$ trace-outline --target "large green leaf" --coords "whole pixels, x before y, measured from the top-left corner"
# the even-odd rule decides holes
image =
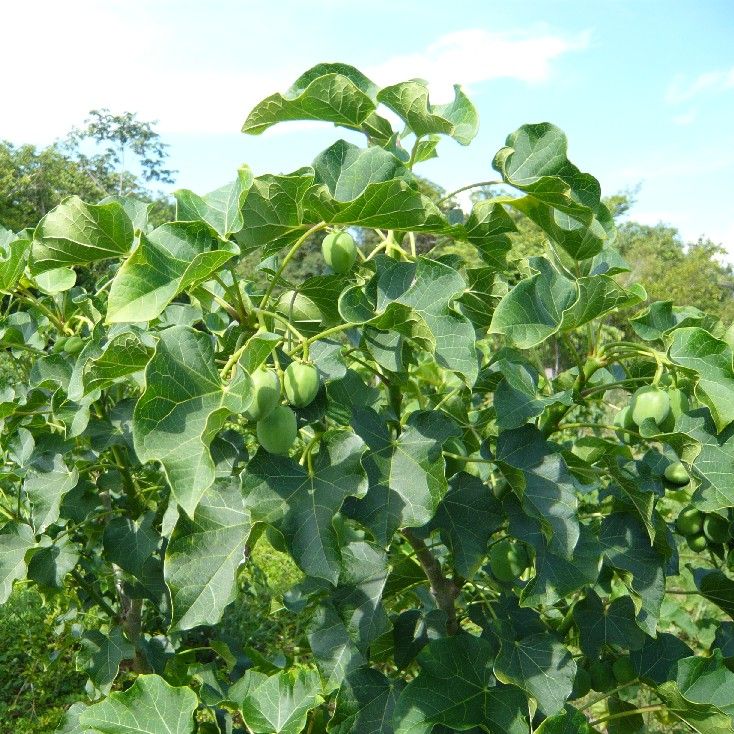
[[[78,720],[83,732],[90,730],[96,734],[192,734],[194,727],[193,715],[198,703],[197,695],[188,687],[172,687],[162,678],[157,675],[140,675],[132,686],[123,692],[114,692],[105,700],[89,707],[81,713]]]
[[[364,447],[362,440],[351,432],[335,431],[324,436],[310,472],[292,459],[267,453],[261,448],[248,465],[245,481],[245,504],[252,514],[252,522],[263,521],[273,525],[282,532],[291,553],[298,564],[307,574],[336,584],[341,568],[341,554],[338,540],[333,524],[334,517],[348,496],[363,496],[367,489],[367,480],[360,462]]]
[[[718,432],[734,420],[734,374],[732,350],[726,342],[716,339],[704,329],[696,327],[678,328],[673,334],[669,355],[675,363],[694,371],[697,375],[695,390],[696,397],[709,408]]]
[[[377,86],[351,65],[337,63],[324,63],[313,67],[299,77],[285,94],[276,93],[262,101],[252,109],[241,131],[251,134],[259,134],[276,123],[292,120],[320,120],[351,128],[357,128],[378,139],[388,139],[392,132],[388,122],[375,114]]]
[[[252,401],[251,379],[241,368],[229,383],[223,382],[214,364],[214,351],[211,336],[186,326],[176,326],[163,331],[160,335],[155,354],[146,368],[146,387],[135,407],[132,426],[135,450],[141,462],[158,461],[162,464],[176,502],[191,516],[202,495],[214,481],[214,465],[209,452],[209,445],[229,414],[244,412]]]
[[[412,132],[418,137],[439,134],[449,135],[463,145],[468,145],[477,134],[479,123],[478,114],[474,106],[464,93],[459,85],[454,86],[455,98],[451,103],[440,105],[431,105],[426,81],[416,79],[383,88],[377,95],[377,100],[401,117]]]
[[[656,684],[660,684],[671,679],[671,670],[677,661],[692,655],[692,650],[681,640],[668,632],[658,633],[656,638],[646,637],[642,646],[639,650],[634,650],[629,654],[634,670],[639,678]]]
[[[133,243],[133,225],[121,204],[117,202],[95,205],[85,203],[77,196],[70,196],[44,217],[35,230],[31,254],[30,270],[33,275],[66,266],[88,264],[110,258],[118,258],[127,254]]]
[[[30,251],[31,240],[22,235],[16,235],[0,226],[0,292],[11,292],[22,274]]]
[[[178,630],[190,629],[202,625],[212,625],[218,622],[225,607],[234,599],[237,567],[244,561],[244,551],[251,528],[249,515],[245,509],[239,477],[219,480],[208,490],[195,510],[193,519],[180,515],[167,547],[164,566],[166,582],[171,592],[172,604],[172,628]]]
[[[40,534],[50,525],[58,520],[61,502],[66,494],[78,483],[78,471],[74,468],[70,470],[66,465],[60,455],[56,455],[49,461],[44,461],[42,465],[31,469],[25,479],[23,490],[31,509],[31,523],[36,533]]]
[[[584,653],[591,658],[599,657],[603,645],[611,645],[629,649],[640,649],[646,637],[636,623],[636,615],[633,599],[629,596],[621,596],[605,604],[594,590],[590,589],[583,600],[577,603],[573,610],[573,615],[579,630],[581,647]]]
[[[716,650],[711,657],[692,657],[681,659],[676,663],[675,676],[675,682],[682,696],[692,703],[713,705],[731,717],[734,716],[734,673],[726,666],[721,652]]]
[[[491,667],[492,646],[486,640],[463,633],[457,636],[436,640],[428,644],[417,657],[422,672],[401,691],[394,713],[395,734],[429,734],[435,725],[442,725],[451,729],[464,730],[475,726],[494,734],[527,734],[528,726],[524,714],[528,703],[521,691],[512,686],[499,686],[494,683]]]
[[[587,276],[575,279],[563,274],[543,257],[530,258],[530,266],[536,273],[522,280],[503,297],[495,309],[490,331],[506,335],[519,349],[530,349],[554,334],[575,329],[617,308],[639,302],[641,295],[633,291],[627,291],[606,275]]]
[[[540,522],[551,552],[570,560],[579,537],[579,523],[576,515],[577,501],[573,480],[562,457],[534,426],[527,425],[520,428],[501,432],[498,439],[495,458],[499,467],[514,489],[526,513]]]
[[[734,581],[727,576],[721,571],[717,569],[696,569],[694,572],[694,578],[696,585],[702,596],[720,608],[734,620]]]
[[[494,670],[496,677],[506,683],[512,683],[523,689],[537,701],[539,710],[549,716],[555,714],[561,710],[571,693],[576,672],[576,665],[566,647],[547,633],[540,633],[517,639],[502,639],[499,653],[494,663]]]
[[[662,340],[674,330],[679,328],[697,326],[702,326],[706,327],[714,325],[714,319],[695,307],[683,306],[674,306],[672,301],[659,301],[652,304],[640,315],[630,319],[630,324],[637,335],[642,339],[648,341]]]
[[[10,595],[14,581],[24,578],[27,570],[26,559],[27,552],[35,546],[35,539],[31,529],[28,525],[12,522],[4,525],[0,531],[0,604],[5,603]]]
[[[388,679],[383,673],[371,668],[362,668],[352,672],[342,684],[337,695],[334,716],[329,720],[328,731],[333,734],[393,734],[392,718],[396,700],[402,686],[401,682]]]
[[[77,663],[88,675],[97,697],[101,694],[108,694],[119,671],[120,664],[125,660],[130,660],[134,657],[135,647],[124,637],[120,626],[115,626],[109,633],[104,634],[98,630],[88,630],[80,640],[80,649],[77,659]]]
[[[182,189],[175,192],[175,196],[177,204],[176,219],[180,221],[201,221],[206,223],[211,227],[224,239],[240,231],[244,225],[242,210],[245,199],[252,185],[253,177],[251,170],[246,165],[238,170],[237,178],[232,182],[209,193],[202,197],[187,189]]]
[[[448,490],[429,525],[429,529],[439,529],[442,540],[452,553],[454,566],[460,574],[467,578],[472,577],[484,557],[489,539],[504,522],[504,515],[501,504],[494,496],[486,483],[474,476],[461,472],[451,479]]]
[[[430,521],[437,509],[447,489],[442,448],[444,441],[457,431],[448,418],[439,412],[417,411],[411,414],[402,432],[396,439],[392,439],[386,421],[370,407],[355,410],[352,422],[355,431],[363,438],[369,449],[363,461],[369,480],[369,489],[363,500],[349,502],[347,513],[358,519],[371,530],[379,542],[386,544],[399,526],[418,527]]]
[[[425,257],[419,257],[417,263],[406,263],[380,256],[376,260],[376,274],[364,288],[356,286],[344,292],[339,303],[340,313],[345,320],[366,324],[382,330],[394,330],[411,337],[423,348],[433,353],[439,364],[459,373],[468,384],[473,384],[478,374],[478,361],[475,343],[475,331],[470,321],[453,310],[452,303],[466,288],[466,283],[457,271],[445,264]]]
[[[250,731],[256,734],[300,734],[304,729],[309,711],[321,703],[321,684],[318,672],[311,670],[292,670],[282,672],[269,676],[253,671],[246,673],[246,682],[239,690],[245,694],[240,707],[243,719]]]
[[[236,245],[220,240],[214,236],[209,225],[202,222],[175,222],[162,225],[148,235],[141,234],[139,246],[117,272],[110,289],[106,318],[108,322],[133,322],[148,321],[159,316],[177,294],[208,279],[239,251]]]

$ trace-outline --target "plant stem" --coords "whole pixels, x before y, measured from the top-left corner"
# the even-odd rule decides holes
[[[438,200],[437,205],[449,200],[458,194],[471,189],[476,188],[497,185],[506,185],[504,181],[492,180],[488,180],[467,185],[453,191]]]
[[[621,691],[634,685],[638,685],[640,681],[637,679],[625,683],[615,688],[592,700],[583,706],[579,708],[580,711],[584,711],[605,700]]]
[[[445,576],[438,561],[423,541],[409,528],[403,528],[401,532],[415,552],[416,557],[424,572],[429,582],[432,594],[438,607],[447,615],[447,632],[451,635],[455,634],[460,630],[457,618],[455,604],[460,588],[454,581]]]
[[[587,428],[595,428],[616,431],[622,431],[633,435],[639,438],[645,438],[639,433],[621,426],[602,424],[578,422],[573,422],[571,423],[559,424],[552,433],[555,433],[564,429]]]
[[[294,243],[282,261],[267,289],[260,303],[261,308],[266,308],[276,284],[278,283],[283,272],[286,267],[298,250],[305,242],[309,237],[327,226],[325,222],[320,222],[309,229],[300,237]]]
[[[654,704],[612,714],[610,714],[590,722],[589,725],[593,727],[605,722],[619,719],[635,715],[657,711],[665,708],[664,704]]]

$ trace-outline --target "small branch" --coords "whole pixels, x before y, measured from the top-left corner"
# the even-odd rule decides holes
[[[665,708],[664,704],[654,704],[616,713],[605,716],[590,722],[589,725],[593,727],[605,722],[619,719],[635,715],[657,711]]]
[[[438,561],[423,541],[409,528],[404,528],[401,532],[415,552],[416,558],[421,566],[430,584],[432,594],[438,607],[447,615],[447,631],[451,636],[459,631],[459,626],[456,613],[455,602],[464,579],[450,579],[445,576]]]

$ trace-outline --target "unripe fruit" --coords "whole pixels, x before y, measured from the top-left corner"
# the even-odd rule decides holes
[[[631,406],[625,406],[617,413],[614,419],[614,424],[626,429],[632,430],[636,430],[636,425],[632,419],[632,411]],[[619,439],[624,442],[628,442],[630,438],[630,434],[627,431],[621,430],[614,431]]]
[[[613,674],[617,682],[621,684],[627,683],[635,679],[637,676],[631,661],[629,657],[621,657],[614,661],[612,668]]]
[[[281,405],[275,408],[269,415],[258,422],[256,428],[257,437],[261,446],[270,453],[284,455],[288,453],[297,436],[297,423],[295,414],[290,408]]]
[[[70,355],[74,355],[80,352],[83,348],[84,344],[83,339],[79,336],[75,335],[69,337],[66,341],[63,346],[63,351]]]
[[[355,242],[351,235],[347,232],[335,232],[327,235],[322,242],[322,251],[324,258],[329,266],[338,274],[346,273],[352,268],[357,258],[357,250]]]
[[[616,685],[616,680],[613,671],[613,667],[611,662],[607,660],[599,660],[592,663],[589,670],[591,679],[591,687],[596,691],[602,693],[612,690]]]
[[[681,535],[688,536],[694,536],[700,533],[703,528],[703,514],[698,510],[692,506],[688,506],[681,511],[676,520],[676,528]]]
[[[664,471],[664,478],[671,483],[680,486],[684,486],[690,482],[690,477],[684,465],[680,462],[673,462],[666,467]]]
[[[489,552],[489,564],[493,575],[500,581],[506,583],[510,583],[520,576],[529,565],[529,561],[525,549],[516,543],[506,538],[492,546]]]
[[[707,548],[708,544],[706,536],[702,533],[697,535],[687,536],[686,540],[688,545],[691,550],[698,553],[703,551]]]
[[[67,341],[68,337],[62,336],[57,338],[52,348],[52,353],[58,353],[64,350],[65,345]]]
[[[652,419],[658,426],[663,423],[669,414],[670,410],[670,401],[667,392],[652,386],[647,386],[637,390],[633,396],[631,403],[633,421],[639,426],[648,418]]]
[[[443,449],[445,452],[466,457],[468,454],[467,450],[463,443],[458,437],[452,436],[444,442]],[[465,462],[449,457],[445,457],[445,473],[446,477],[450,477],[463,470],[466,466]]]
[[[258,421],[269,415],[277,406],[280,401],[281,390],[279,378],[274,370],[262,367],[260,367],[253,372],[251,376],[254,394],[252,403],[245,413],[247,418],[254,421]]]
[[[318,371],[314,365],[298,362],[292,362],[285,371],[284,376],[284,386],[287,398],[290,403],[296,407],[302,408],[310,404],[317,395],[319,388],[319,378]]]
[[[706,537],[713,543],[723,543],[728,542],[730,536],[729,529],[729,522],[719,515],[712,513],[706,515],[703,522],[703,530]]]

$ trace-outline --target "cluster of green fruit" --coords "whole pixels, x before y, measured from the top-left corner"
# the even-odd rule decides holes
[[[253,402],[245,414],[248,419],[256,422],[256,434],[260,445],[270,453],[286,455],[297,437],[297,421],[295,413],[290,407],[281,404],[281,384],[277,373],[270,367],[260,367],[251,374],[253,386]],[[311,403],[318,393],[320,382],[318,372],[315,366],[307,363],[293,361],[285,370],[283,376],[283,385],[288,402],[296,408],[305,407]]]
[[[680,512],[676,521],[676,530],[685,537],[689,548],[695,552],[702,552],[708,548],[723,556],[724,549],[732,544],[731,522],[725,517],[716,513],[704,513],[690,505]],[[734,567],[734,550],[728,548],[727,562],[730,567]]]
[[[618,437],[624,441],[628,440],[630,431],[636,432],[646,420],[652,420],[662,432],[669,432],[673,430],[677,418],[689,409],[689,402],[686,393],[676,386],[666,389],[653,385],[649,385],[638,389],[633,395],[629,405],[622,408],[615,417],[614,423],[621,428],[617,432]]]
[[[65,353],[71,356],[80,353],[84,346],[84,341],[82,337],[77,335],[70,336],[62,336],[56,339],[52,349],[53,353]]]
[[[618,687],[632,682],[638,677],[629,655],[624,655],[614,659],[603,657],[591,662],[579,661],[577,665],[577,673],[570,698],[574,700],[581,698],[593,690],[600,693],[606,693]]]

